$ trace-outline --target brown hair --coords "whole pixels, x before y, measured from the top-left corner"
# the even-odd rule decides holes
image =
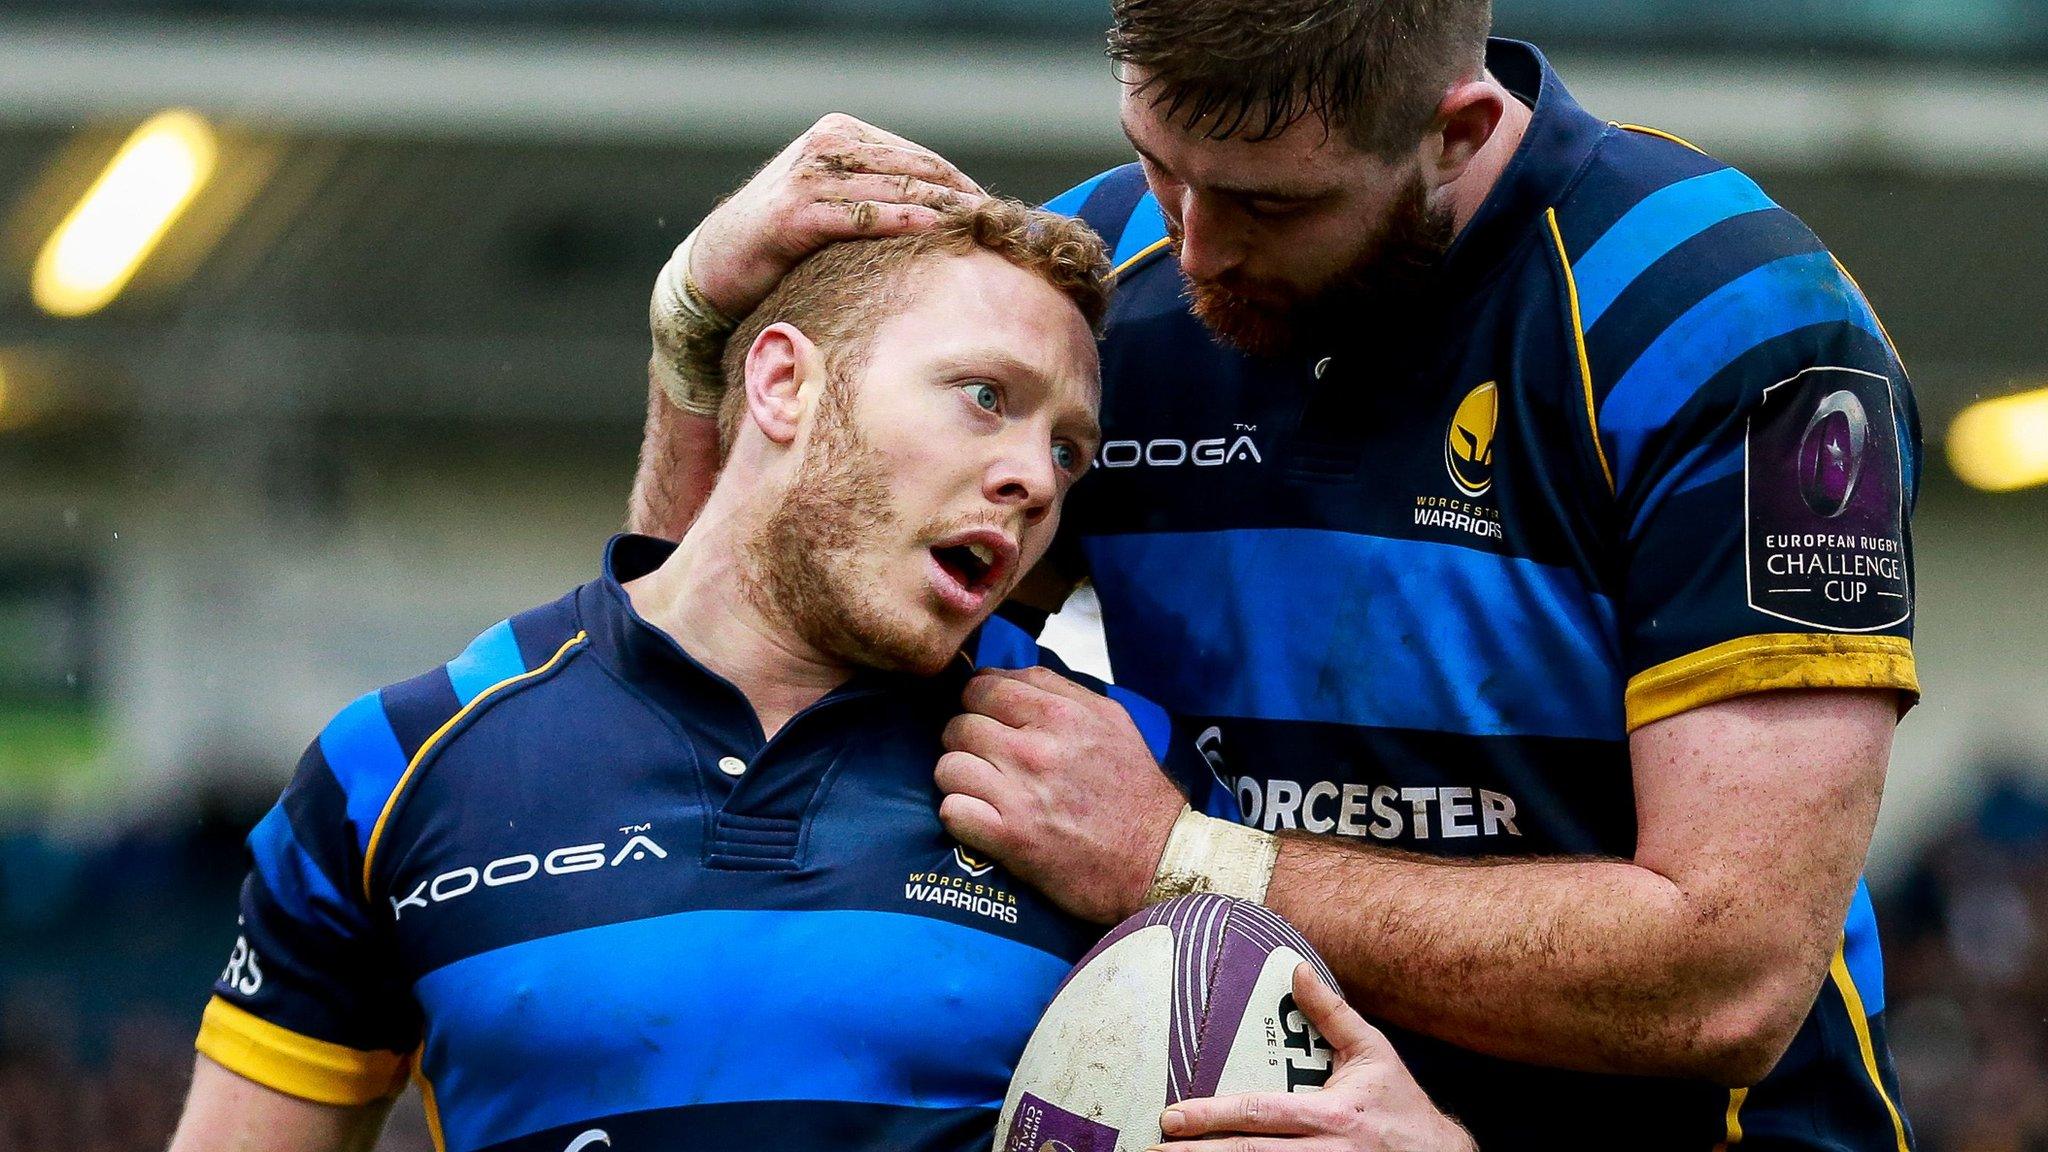
[[[1131,66],[1147,73],[1140,91],[1172,119],[1213,139],[1267,140],[1312,114],[1361,149],[1391,160],[1424,138],[1447,87],[1482,70],[1491,14],[1489,0],[1113,0],[1114,25],[1109,34],[1108,53],[1121,70]]]
[[[821,348],[833,379],[846,380],[864,364],[872,335],[884,317],[915,297],[909,266],[920,258],[936,254],[965,255],[978,249],[988,251],[1037,276],[1065,294],[1097,334],[1108,306],[1111,269],[1103,242],[1087,224],[1013,200],[991,197],[968,209],[945,209],[936,225],[906,236],[842,242],[827,246],[798,264],[738,327],[727,343],[722,366],[726,389],[719,416],[720,450],[728,451],[745,407],[745,361],[754,341],[774,323],[790,323]]]

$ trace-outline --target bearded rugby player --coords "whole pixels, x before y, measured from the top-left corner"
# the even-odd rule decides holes
[[[975,658],[1046,660],[1020,631],[977,628],[1054,537],[1064,494],[1096,449],[1097,360],[1091,327],[1103,310],[1104,250],[1084,225],[993,199],[913,237],[837,246],[797,267],[750,317],[732,344],[727,463],[704,514],[679,544],[623,535],[609,545],[598,580],[490,629],[451,664],[350,704],[309,749],[281,802],[250,836],[255,867],[242,892],[240,937],[203,1018],[197,1072],[174,1151],[368,1149],[408,1073],[420,1083],[438,1147],[458,1152],[799,1149],[981,1152],[1028,1033],[1070,965],[1101,935],[945,834],[929,769]],[[1314,983],[1302,1006],[1340,1047],[1331,1085],[1405,1100],[1399,1119],[1445,1152],[1470,1146],[1337,994]],[[1214,778],[1190,747],[1179,772],[1202,803]],[[1164,713],[1119,692],[1164,748]]]
[[[1104,448],[1070,508],[1058,558],[1095,582],[1117,680],[1176,711],[1237,790],[1248,828],[1187,812],[1123,716],[1099,702],[1055,697],[1050,674],[988,672],[971,682],[938,770],[948,827],[1081,915],[1110,922],[1150,899],[1200,887],[1260,898],[1298,924],[1436,1097],[1488,1148],[1910,1148],[1884,1034],[1882,965],[1862,870],[1898,716],[1916,699],[1909,522],[1919,456],[1917,416],[1904,370],[1863,294],[1817,238],[1748,178],[1675,137],[1589,115],[1531,45],[1490,39],[1486,0],[1117,0],[1110,44],[1135,163],[1095,177],[1052,204],[1090,221],[1112,245],[1120,286],[1104,339]],[[936,203],[975,196],[973,185],[929,151],[855,121],[828,117],[700,226],[690,268],[717,307],[741,309],[778,266],[824,235],[917,228]],[[637,521],[660,533],[686,522],[700,485],[703,395],[654,390]],[[1171,1135],[1299,1131],[1304,1100],[1191,1104]],[[1086,804],[1108,779],[1125,792],[1111,809]]]

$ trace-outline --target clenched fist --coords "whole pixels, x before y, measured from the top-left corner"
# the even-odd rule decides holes
[[[956,839],[993,857],[1076,917],[1111,924],[1140,909],[1169,835],[1186,799],[1160,768],[1128,713],[1118,703],[1046,668],[1019,671],[984,670],[971,679],[963,695],[964,713],[949,723],[934,779],[944,794],[939,816]]]

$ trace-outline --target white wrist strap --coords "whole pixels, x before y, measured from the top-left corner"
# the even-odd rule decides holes
[[[729,329],[736,327],[736,323],[708,300],[697,287],[689,271],[691,255],[698,233],[695,228],[678,246],[657,279],[657,300],[671,311],[682,311],[713,326]]]
[[[675,405],[689,413],[715,419],[725,386],[718,362],[727,338],[736,325],[705,298],[690,276],[689,263],[697,232],[693,229],[659,273],[650,301],[650,325],[655,349],[650,364],[651,376]]]
[[[1149,904],[1196,892],[1211,892],[1263,903],[1276,862],[1280,842],[1271,833],[1198,813],[1184,806],[1169,836],[1145,902]]]

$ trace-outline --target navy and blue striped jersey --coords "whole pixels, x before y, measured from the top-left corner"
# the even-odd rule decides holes
[[[1314,335],[1297,355],[1251,359],[1215,342],[1190,312],[1160,212],[1135,165],[1102,174],[1052,204],[1089,220],[1113,248],[1120,279],[1103,346],[1105,445],[1067,507],[1066,532],[1096,583],[1115,677],[1203,730],[1251,822],[1450,856],[1632,855],[1637,831],[1627,738],[1639,726],[1740,694],[1797,687],[1887,687],[1912,700],[1910,512],[1919,452],[1917,418],[1906,376],[1867,301],[1817,238],[1741,173],[1657,131],[1607,123],[1582,111],[1533,47],[1495,40],[1488,67],[1535,110],[1517,155],[1412,309]],[[1490,1149],[1646,1147],[1907,1148],[1882,1026],[1883,980],[1868,896],[1860,885],[1832,971],[1793,1047],[1766,1081],[1736,1094],[1705,1083],[1598,1076],[1507,1063],[1411,1034],[1395,1038],[1426,1087]]]
[[[1024,1041],[1068,968],[1100,936],[944,833],[932,773],[969,670],[966,659],[935,679],[863,671],[765,740],[748,701],[635,613],[620,583],[655,569],[674,545],[622,536],[608,550],[604,577],[488,630],[452,663],[349,704],[308,749],[281,801],[249,836],[255,866],[242,891],[240,939],[204,1016],[198,1049],[235,1072],[294,1096],[341,1105],[379,1100],[417,1078],[442,1149],[556,1152],[606,1141],[614,1149],[983,1151]],[[1229,796],[1157,707],[1114,689],[1156,751],[1190,749],[1168,767],[1204,800]],[[1001,667],[1056,662],[1010,624],[992,623],[977,637],[976,660]]]

